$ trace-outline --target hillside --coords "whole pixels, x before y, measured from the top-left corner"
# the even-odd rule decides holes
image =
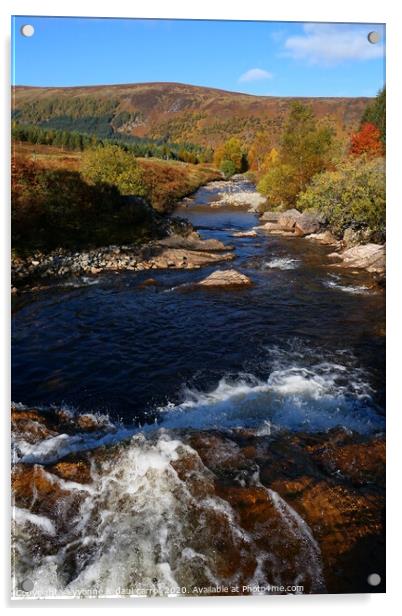
[[[263,96],[256,96],[204,87],[172,83],[147,83],[106,86],[50,88],[17,86],[13,88],[13,117],[23,124],[34,124],[46,127],[94,133],[102,137],[112,136],[117,133],[181,143],[187,142],[215,147],[230,136],[236,136],[246,143],[250,143],[258,130],[268,131],[275,142],[287,115],[292,98]],[[298,100],[312,105],[317,118],[331,117],[339,133],[349,133],[356,128],[370,98],[298,98]]]

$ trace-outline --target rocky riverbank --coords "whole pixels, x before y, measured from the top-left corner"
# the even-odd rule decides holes
[[[13,488],[14,507],[14,546],[25,555],[17,561],[17,579],[32,579],[37,591],[52,579],[53,588],[60,593],[89,588],[100,594],[111,594],[114,586],[130,581],[130,587],[154,588],[146,594],[163,594],[163,585],[170,576],[191,595],[193,586],[210,586],[211,577],[226,588],[222,594],[253,594],[252,588],[269,580],[273,584],[301,584],[300,592],[367,592],[367,576],[373,572],[384,573],[383,517],[384,499],[385,445],[382,435],[364,436],[339,428],[316,434],[260,431],[241,428],[229,432],[184,430],[171,433],[154,429],[137,435],[133,429],[112,424],[107,417],[77,414],[61,409],[42,410],[20,407],[11,409],[14,444]],[[129,541],[137,537],[135,550]],[[53,574],[52,563],[58,561]]]
[[[290,237],[301,237],[327,245],[332,245],[336,250],[328,256],[343,261],[333,266],[357,269],[364,269],[381,277],[385,277],[385,244],[369,243],[370,231],[355,231],[351,228],[346,229],[341,239],[334,236],[326,226],[325,221],[321,215],[315,212],[300,212],[294,208],[283,212],[268,211],[263,213],[260,218],[261,224],[256,230],[275,235]]]
[[[234,259],[232,252],[233,247],[224,245],[221,241],[211,239],[202,240],[197,232],[192,231],[187,235],[172,234],[161,240],[155,240],[142,245],[107,246],[79,252],[60,249],[50,253],[35,252],[31,257],[12,257],[12,277],[13,293],[28,285],[35,286],[46,283],[50,279],[84,275],[95,275],[105,271],[137,271],[173,268],[174,269],[196,269],[204,266]]]

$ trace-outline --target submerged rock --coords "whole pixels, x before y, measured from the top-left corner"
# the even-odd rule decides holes
[[[218,270],[209,275],[208,277],[197,283],[198,286],[209,287],[229,287],[248,286],[252,284],[251,279],[245,275],[233,269],[228,270]]]

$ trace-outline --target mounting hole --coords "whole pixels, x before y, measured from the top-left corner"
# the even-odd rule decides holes
[[[33,25],[29,24],[26,24],[21,27],[21,34],[25,37],[32,37],[34,34],[35,30]]]
[[[21,585],[21,589],[25,592],[29,592],[33,590],[34,586],[34,585],[33,581],[27,578],[28,579],[23,580]]]
[[[381,582],[381,577],[380,575],[376,573],[373,573],[369,575],[367,579],[368,584],[372,586],[378,586]]]
[[[380,36],[379,32],[375,31],[370,31],[367,37],[368,41],[372,44],[377,44],[380,40]]]

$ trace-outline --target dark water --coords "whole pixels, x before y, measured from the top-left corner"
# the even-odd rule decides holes
[[[202,191],[192,206],[178,210],[177,214],[186,217],[197,227],[204,238],[217,238],[235,247],[235,261],[193,271],[152,271],[159,286],[140,288],[140,283],[151,276],[149,272],[114,273],[69,282],[70,286],[55,286],[44,291],[25,294],[15,302],[13,319],[12,396],[14,401],[30,405],[67,404],[82,411],[105,412],[126,422],[151,422],[156,417],[180,416],[179,425],[207,422],[262,425],[265,415],[281,410],[276,420],[290,427],[295,413],[302,409],[297,425],[309,420],[319,428],[339,423],[357,427],[347,416],[356,417],[371,428],[381,427],[384,372],[384,299],[381,291],[372,288],[370,275],[331,267],[327,254],[334,250],[306,240],[262,235],[255,238],[235,238],[231,233],[257,225],[257,216],[242,209],[210,208],[206,203],[213,193]],[[195,289],[186,286],[203,278],[218,268],[234,268],[250,276],[254,286],[236,291]],[[319,416],[323,407],[325,417],[339,417],[321,425]]]

